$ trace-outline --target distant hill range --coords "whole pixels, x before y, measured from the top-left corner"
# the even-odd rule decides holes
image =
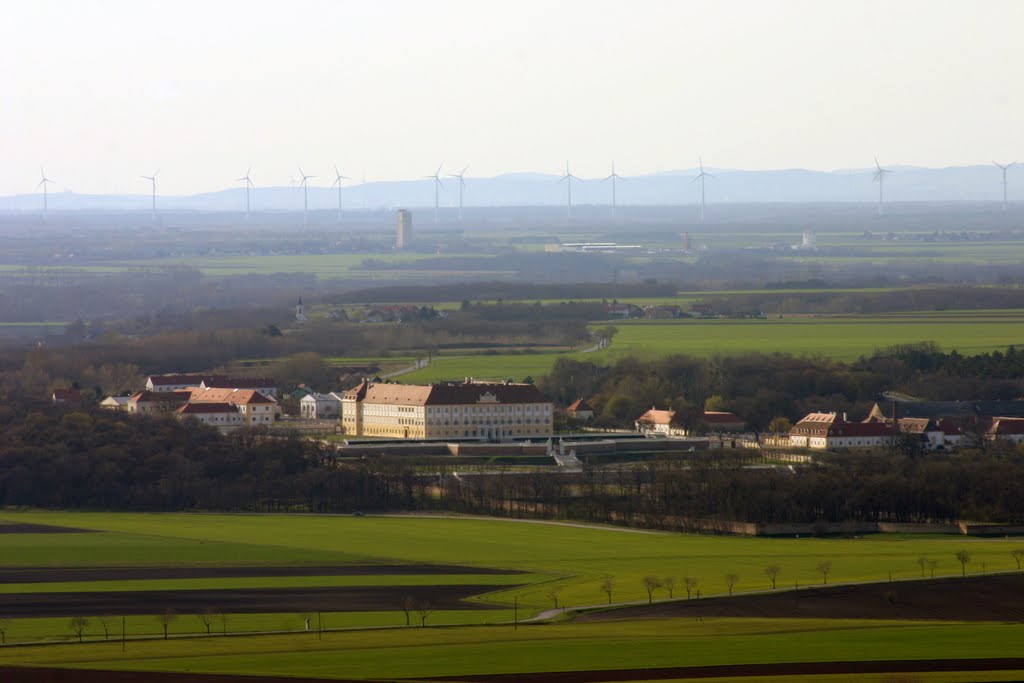
[[[827,172],[800,170],[751,171],[707,168],[706,191],[708,204],[853,202],[874,204],[878,197],[878,184],[873,181],[874,169],[856,169]],[[885,202],[1003,201],[1002,173],[992,164],[938,169],[892,166],[885,180]],[[566,185],[555,175],[525,173],[465,179],[464,198],[466,207],[509,206],[553,206],[566,204]],[[618,204],[638,206],[695,204],[700,202],[700,182],[691,182],[698,172],[691,169],[620,179],[617,184]],[[434,203],[433,180],[412,180],[345,186],[341,200],[348,209],[432,208]],[[150,196],[140,181],[140,193],[129,195],[91,195],[50,189],[49,210],[144,211],[150,208]],[[158,209],[176,211],[245,211],[245,189],[240,186],[219,191],[189,195],[158,195]],[[294,211],[302,209],[301,187],[257,187],[250,192],[253,211]],[[606,205],[611,203],[611,184],[598,178],[573,183],[573,205]],[[33,212],[41,210],[41,192],[0,197],[0,212]],[[311,210],[335,209],[337,205],[337,189],[310,186],[309,205]],[[1007,172],[1009,201],[1024,200],[1024,168],[1015,165]],[[458,206],[459,190],[457,179],[445,177],[440,206],[449,208]],[[174,172],[165,168],[165,176]]]

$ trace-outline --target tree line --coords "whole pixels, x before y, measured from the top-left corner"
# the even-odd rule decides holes
[[[340,512],[402,510],[441,510],[511,517],[558,518],[669,529],[697,528],[706,520],[759,523],[836,524],[846,522],[948,523],[968,519],[979,522],[1024,523],[1024,501],[1017,493],[1023,483],[1024,455],[1014,446],[983,453],[967,451],[955,458],[897,455],[875,458],[836,456],[824,464],[794,468],[748,468],[751,452],[699,452],[636,463],[604,465],[585,462],[580,473],[504,471],[498,466],[476,476],[450,476],[445,463],[400,456],[341,461],[329,445],[247,429],[221,436],[215,429],[172,419],[8,401],[0,406],[0,505],[79,509],[175,511],[200,509],[266,512]]]
[[[625,358],[607,366],[560,357],[548,375],[540,379],[537,386],[563,406],[583,396],[596,411],[598,426],[627,427],[649,407],[671,408],[682,416],[696,417],[703,408],[733,410],[753,431],[769,431],[777,417],[792,422],[814,411],[848,412],[852,419],[864,417],[885,391],[900,391],[929,400],[1014,399],[1024,395],[1024,354],[1014,348],[966,357],[955,351],[944,352],[931,342],[886,348],[850,363],[819,357],[798,357],[781,353],[763,354],[759,353],[703,358],[678,355],[652,360]]]

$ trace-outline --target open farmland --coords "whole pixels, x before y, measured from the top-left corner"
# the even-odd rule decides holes
[[[871,316],[823,316],[744,320],[723,319],[664,321],[633,320],[614,323],[619,330],[606,354],[614,358],[628,355],[661,356],[677,353],[705,357],[717,354],[730,355],[757,351],[766,353],[781,352],[796,355],[819,355],[843,361],[849,361],[891,345],[934,342],[947,351],[955,349],[965,356],[1000,349],[1024,343],[1024,312],[952,311]]]
[[[741,674],[740,665],[776,665],[765,672],[810,674],[829,670],[811,663],[839,663],[833,671],[858,671],[857,663],[884,662],[873,671],[926,669],[937,653],[967,669],[1019,670],[1024,626],[1017,624],[974,624],[854,620],[676,619],[627,622],[546,625],[542,627],[475,627],[327,633],[319,640],[315,634],[179,641],[131,642],[122,654],[119,643],[19,648],[6,652],[5,664],[39,665],[104,670],[203,672],[207,673],[387,680],[402,678],[489,681],[496,675],[513,674],[503,680],[566,681],[689,680],[688,670],[699,676]],[[1003,673],[1002,677],[980,678],[977,674],[965,680],[1014,680]],[[689,667],[716,667],[709,671]],[[938,677],[927,680],[958,680]]]
[[[921,577],[917,559],[923,555],[939,560],[936,576],[958,575],[962,569],[953,554],[967,547],[973,556],[967,570],[1008,571],[1017,569],[1010,551],[1024,543],[956,537],[879,536],[855,539],[779,539],[709,536],[469,518],[67,513],[3,513],[3,521],[18,520],[97,530],[86,534],[0,534],[0,561],[6,573],[23,567],[97,569],[107,567],[134,567],[129,574],[111,574],[108,580],[96,580],[96,571],[61,576],[63,580],[34,582],[5,584],[5,593],[99,590],[179,590],[228,587],[231,582],[217,572],[243,574],[232,580],[243,588],[318,586],[391,586],[491,584],[486,602],[508,608],[516,595],[523,613],[551,608],[553,588],[561,605],[588,605],[607,601],[599,585],[604,576],[615,576],[615,602],[647,599],[641,580],[645,575],[698,577],[704,596],[725,593],[725,574],[738,574],[737,593],[768,588],[764,566],[780,564],[779,585],[812,585],[822,582],[815,565],[824,559],[834,563],[829,582],[872,581]],[[271,567],[296,567],[292,576],[283,576]],[[178,578],[168,577],[167,568],[181,568]],[[436,567],[454,565],[460,568],[440,572]]]
[[[429,367],[402,376],[401,381],[411,383],[460,378],[468,376],[493,379],[533,377],[546,374],[559,356],[605,364],[630,355],[647,359],[679,354],[706,357],[717,355],[736,355],[753,352],[820,356],[848,362],[891,345],[935,342],[944,350],[970,355],[997,350],[1024,343],[1024,310],[1007,311],[972,311],[916,312],[886,315],[792,316],[763,319],[620,320],[594,325],[599,328],[612,323],[618,330],[609,348],[591,353],[572,352],[560,353],[472,355],[436,357]]]
[[[920,578],[919,557],[938,559],[937,577],[959,576],[958,549],[971,552],[968,574],[1016,571],[1012,551],[1024,542],[953,537],[904,537],[772,539],[704,536],[597,527],[470,518],[7,512],[0,514],[0,526],[17,532],[0,534],[0,604],[14,605],[10,598],[63,602],[86,593],[94,600],[117,595],[106,624],[117,638],[123,612],[129,638],[161,635],[160,607],[177,607],[169,632],[174,636],[205,633],[199,606],[224,604],[227,614],[212,621],[213,632],[296,631],[292,634],[190,640],[184,657],[180,640],[132,640],[122,655],[119,644],[55,645],[0,650],[0,664],[350,678],[443,676],[532,672],[624,670],[782,662],[843,662],[880,659],[981,658],[1020,656],[1021,625],[903,622],[899,612],[883,621],[707,616],[700,620],[656,614],[647,619],[510,628],[515,602],[521,620],[554,606],[599,606],[608,601],[601,583],[614,576],[613,602],[647,602],[643,577],[693,576],[705,597],[726,594],[725,574],[737,574],[736,593],[767,591],[766,565],[780,565],[779,586],[821,584],[818,562],[832,561],[828,582],[881,581],[874,593],[890,589],[910,595],[902,582]],[[7,641],[72,640],[66,616],[7,618]],[[428,625],[463,624],[459,629],[406,629],[400,596],[435,590],[437,599],[426,617]],[[323,621],[327,628],[404,627],[394,630],[303,634],[303,614]],[[246,597],[276,591],[287,598],[275,607],[254,599],[247,608]],[[104,638],[99,614],[81,614],[92,618],[84,636],[92,640]],[[346,590],[376,604],[331,603]],[[309,604],[295,599],[296,592],[317,596]],[[643,680],[638,672],[624,672],[624,680]],[[605,674],[580,680],[620,680]],[[135,609],[125,608],[132,593],[138,598]],[[675,598],[685,595],[681,583],[676,583]],[[471,626],[504,622],[504,628]],[[669,597],[662,587],[654,600]],[[446,590],[454,603],[440,598]]]

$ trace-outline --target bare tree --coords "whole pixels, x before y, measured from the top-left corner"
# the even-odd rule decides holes
[[[168,608],[158,615],[158,619],[163,629],[164,639],[168,639],[168,626],[175,620],[177,616],[174,610],[170,608]]]
[[[697,586],[699,582],[698,578],[686,576],[683,578],[683,582],[687,595],[687,600],[691,599],[692,592]]]
[[[109,639],[109,635],[110,621],[109,617],[105,616],[99,616],[98,620],[104,632],[104,636],[105,640]]]
[[[601,591],[607,595],[608,604],[611,604],[612,600],[612,594],[615,587],[615,577],[611,575],[607,575],[603,577],[600,585]]]
[[[922,579],[925,575],[925,570],[928,563],[928,559],[925,555],[918,556],[917,563],[920,568]]]
[[[733,573],[725,574],[725,581],[727,585],[728,589],[728,594],[731,596],[733,593],[733,589],[735,585],[739,579],[738,575]]]
[[[642,581],[645,589],[647,592],[649,600],[649,604],[653,602],[653,592],[662,586],[662,580],[658,577],[651,575],[649,575],[644,577]]]
[[[428,617],[433,611],[431,603],[428,600],[424,599],[418,601],[416,608],[421,620],[421,627],[425,627],[425,624]]]
[[[402,600],[401,608],[404,613],[406,622],[406,626],[410,626],[410,613],[415,610],[417,605],[417,599],[410,595],[405,595]]]
[[[939,564],[938,560],[930,559],[929,558],[928,563],[931,575],[931,578],[934,578],[936,569]]]
[[[674,588],[677,582],[676,577],[672,576],[668,576],[661,580],[663,585],[667,590],[670,599],[674,598]]]
[[[971,554],[963,548],[955,553],[955,557],[960,563],[962,567],[962,575],[966,577],[966,566],[971,560]]]
[[[547,597],[553,600],[555,610],[558,609],[559,604],[558,603],[559,596],[563,588],[562,586],[550,586],[546,592]]]
[[[1022,558],[1024,560],[1024,548],[1019,548],[1012,551],[1011,554],[1016,562],[1019,571],[1021,571]]]
[[[83,634],[89,623],[89,621],[86,617],[80,616],[73,616],[70,620],[69,624],[72,631],[77,637],[79,642],[81,643],[83,639]]]
[[[827,585],[827,574],[831,571],[832,567],[832,562],[829,560],[823,560],[817,564],[817,571],[823,575],[823,583]]]
[[[10,620],[5,617],[0,617],[0,644],[6,644],[6,633],[8,629],[10,624]]]
[[[781,567],[777,564],[772,564],[765,568],[765,573],[769,578],[771,582],[771,587],[773,590],[776,589],[776,584],[777,578],[781,571]]]
[[[197,616],[205,628],[208,636],[211,632],[211,626],[216,620],[218,613],[216,609],[208,607],[202,610]]]

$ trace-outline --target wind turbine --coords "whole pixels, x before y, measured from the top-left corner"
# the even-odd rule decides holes
[[[876,166],[876,171],[874,174],[873,179],[879,183],[879,191],[878,214],[880,218],[883,214],[883,188],[885,175],[893,172],[889,170],[881,167],[876,156],[874,159]]]
[[[40,167],[41,175],[41,179],[35,188],[37,189],[42,185],[44,197],[44,203],[43,222],[47,222],[48,210],[48,203],[47,184],[51,184],[54,182],[47,178],[42,167]],[[1004,172],[1004,180],[1005,178],[1005,170]]]
[[[581,181],[579,178],[571,174],[568,159],[566,162],[566,173],[560,178],[559,182],[567,182],[567,218],[571,218],[572,214],[571,212],[572,208],[572,196],[571,189],[573,180]]]
[[[439,166],[436,172],[432,175],[424,176],[425,179],[433,178],[435,182],[434,184],[435,190],[435,203],[434,222],[436,225],[439,221],[439,188],[444,186],[440,179],[440,173],[443,163]]]
[[[992,162],[1001,169],[1002,173],[1003,194],[1002,211],[1005,212],[1007,207],[1007,170],[1018,162],[1014,161],[1004,165],[994,161]],[[45,191],[44,193],[44,199],[45,197]]]
[[[247,170],[246,175],[235,180],[239,182],[245,181],[246,185],[246,219],[248,219],[250,215],[250,188],[255,187],[250,178],[251,166]]]
[[[705,172],[702,163],[702,159],[699,155],[699,166],[700,170],[699,174],[692,179],[691,183],[701,180],[701,197],[700,220],[700,224],[704,225],[705,205],[705,177],[714,177],[713,175]]]
[[[612,214],[615,215],[617,206],[616,193],[616,180],[622,177],[616,173],[615,169],[614,160],[611,166],[611,174],[605,178],[602,182],[612,181]]]
[[[304,201],[304,226],[308,225],[308,179],[315,178],[315,176],[305,175],[300,165],[298,167],[301,179],[299,183],[303,187]]]
[[[463,215],[463,193],[465,185],[464,179],[464,175],[469,165],[463,168],[461,172],[457,174],[448,174],[449,177],[458,178],[459,182],[459,202],[458,219],[461,223]]]
[[[152,176],[140,176],[145,179],[150,180],[152,188],[152,219],[155,224],[156,220],[156,206],[155,202],[156,194],[156,183],[155,179],[159,172],[159,168],[158,170],[154,172]]]
[[[336,164],[334,167],[336,174],[336,178],[332,185],[337,185],[338,191],[338,199],[337,222],[339,224],[341,223],[342,209],[342,191],[341,180],[350,178],[340,175],[340,173]]]

